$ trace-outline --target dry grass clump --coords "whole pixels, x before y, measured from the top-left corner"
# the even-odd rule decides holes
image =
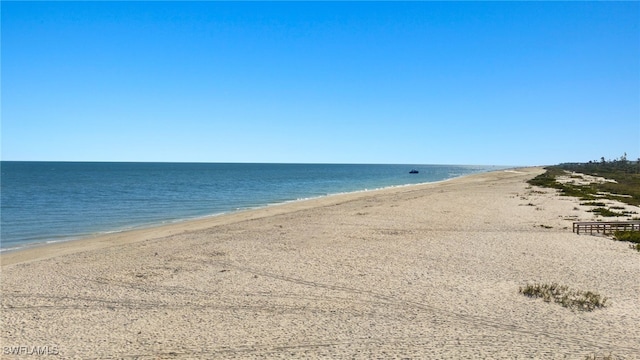
[[[597,308],[601,308],[605,307],[607,299],[599,294],[589,291],[572,290],[568,286],[560,285],[555,282],[550,284],[529,284],[524,287],[520,287],[519,292],[526,296],[534,298],[541,298],[546,302],[552,302],[557,303],[567,308],[580,311],[592,311]]]

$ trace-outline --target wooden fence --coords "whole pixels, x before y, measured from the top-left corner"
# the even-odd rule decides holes
[[[573,222],[573,232],[579,234],[582,232],[587,233],[594,234],[592,233],[610,234],[616,231],[640,231],[640,221],[621,221],[617,222]]]

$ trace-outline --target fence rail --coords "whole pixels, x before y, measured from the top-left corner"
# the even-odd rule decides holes
[[[579,234],[582,232],[591,234],[596,233],[601,233],[605,235],[608,233],[610,234],[616,231],[640,231],[640,221],[621,221],[617,222],[573,222],[573,232]]]

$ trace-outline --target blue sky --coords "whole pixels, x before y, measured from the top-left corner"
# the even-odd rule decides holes
[[[537,165],[620,157],[625,151],[630,159],[640,158],[640,3],[634,2],[258,2],[1,2],[2,160],[359,163]]]

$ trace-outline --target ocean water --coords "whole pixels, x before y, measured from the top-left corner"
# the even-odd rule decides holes
[[[493,166],[307,164],[192,163],[19,162],[2,161],[0,165],[0,249],[4,251],[40,243],[61,241],[103,233],[119,231],[208,216],[333,194],[444,180],[473,173],[499,169]],[[412,168],[419,170],[419,174],[408,174]]]

